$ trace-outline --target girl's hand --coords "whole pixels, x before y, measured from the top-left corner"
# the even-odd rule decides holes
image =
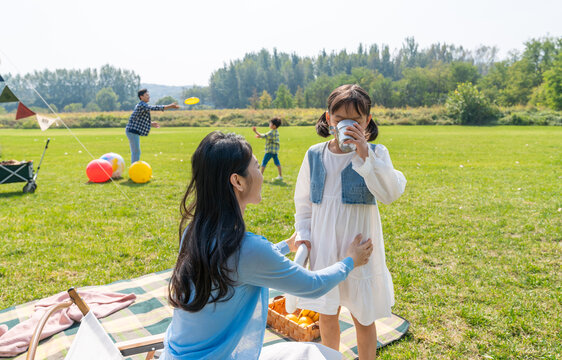
[[[285,240],[285,241],[289,247],[290,252],[296,252],[301,244],[305,244],[310,252],[311,245],[309,240],[303,240],[295,241],[297,236],[297,232],[295,231],[291,236],[290,238]]]
[[[370,239],[361,244],[362,236],[361,234],[358,234],[350,245],[347,251],[347,256],[352,257],[355,267],[361,266],[366,264],[369,260],[371,254],[373,250],[372,240]]]
[[[310,254],[311,246],[311,242],[308,240],[300,240],[295,242],[295,252],[297,251],[301,244],[305,244],[308,250],[309,255]]]
[[[256,126],[253,126],[252,129],[254,131],[256,131]]]
[[[347,140],[343,143],[349,144],[347,143],[352,143],[356,145],[356,151],[359,156],[364,160],[368,157],[368,144],[367,140],[365,136],[364,130],[357,122],[352,126],[348,126],[346,130],[345,134],[353,137],[356,140]]]

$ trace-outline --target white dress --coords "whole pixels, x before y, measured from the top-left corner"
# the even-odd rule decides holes
[[[297,304],[299,308],[310,309],[324,314],[335,315],[340,305],[345,306],[362,325],[369,325],[377,319],[391,316],[391,308],[394,304],[394,292],[391,276],[386,266],[383,236],[378,205],[342,204],[342,195],[341,172],[352,162],[353,169],[363,177],[370,192],[375,196],[377,203],[389,204],[400,197],[404,191],[406,183],[404,175],[393,167],[388,151],[385,146],[377,144],[374,151],[369,147],[369,155],[364,162],[356,152],[341,154],[333,154],[326,146],[322,159],[326,172],[325,184],[321,204],[315,204],[310,201],[310,174],[308,152],[304,159],[297,180],[295,192],[295,226],[297,233],[297,240],[310,240],[312,246],[310,254],[310,269],[315,270],[324,268],[344,258],[348,247],[357,234],[361,233],[364,239],[372,238],[374,250],[368,263],[352,270],[347,279],[322,297],[315,299],[299,298]]]

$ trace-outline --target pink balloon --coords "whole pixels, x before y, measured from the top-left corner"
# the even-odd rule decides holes
[[[106,160],[102,159],[96,159],[89,162],[86,169],[86,173],[89,180],[93,182],[98,183],[105,182],[109,180],[113,172],[113,168],[110,162]]]

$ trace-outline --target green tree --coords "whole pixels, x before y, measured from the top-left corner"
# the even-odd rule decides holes
[[[553,59],[562,46],[562,38],[546,38],[528,41],[523,55],[515,54],[496,67],[495,58],[498,52],[497,48],[483,46],[471,52],[458,45],[436,43],[424,49],[417,44],[414,38],[406,38],[401,48],[393,52],[388,45],[360,45],[355,53],[344,50],[327,53],[324,49],[315,57],[306,57],[263,49],[257,53],[248,53],[238,60],[234,60],[212,74],[209,84],[211,103],[218,108],[252,107],[251,99],[255,100],[254,91],[259,95],[265,90],[270,94],[274,94],[282,83],[287,86],[290,93],[296,95],[298,87],[303,89],[306,107],[324,106],[327,94],[343,82],[358,83],[370,93],[377,92],[380,101],[393,106],[426,106],[443,103],[450,91],[456,89],[456,84],[466,82],[477,83],[480,89],[494,101],[504,105],[527,103],[534,89],[542,83],[543,75],[553,63]],[[391,81],[379,86],[373,83],[373,79],[379,73]],[[385,96],[380,96],[382,87],[386,91]]]
[[[6,113],[6,109],[4,107],[0,106],[0,114],[5,114]]]
[[[501,104],[510,106],[518,104],[527,104],[531,95],[533,87],[534,87],[540,84],[536,80],[536,75],[533,70],[535,65],[527,59],[524,58],[512,64],[507,71],[507,76],[508,80],[504,89],[500,93],[499,99]]]
[[[272,98],[270,94],[265,90],[263,90],[262,94],[259,99],[259,108],[262,109],[266,109],[271,108],[272,102]]]
[[[252,109],[258,109],[260,104],[260,99],[258,95],[257,96],[257,91],[258,90],[254,89],[252,95],[249,99],[249,107]]]
[[[467,62],[457,62],[459,61],[451,63],[451,79],[453,83],[456,87],[456,84],[465,82],[469,82],[473,84],[476,84],[479,77],[479,73],[477,67]]]
[[[295,107],[298,108],[303,108],[306,106],[306,102],[303,89],[299,86],[298,86],[294,97],[295,103]]]
[[[128,111],[133,110],[135,106],[139,101],[138,97],[134,98],[130,98],[122,102],[121,103],[120,110]]]
[[[166,105],[176,102],[174,103],[178,103],[178,100],[177,100],[171,96],[166,96],[158,100],[155,104],[158,105]]]
[[[186,99],[190,97],[196,97],[200,99],[200,100],[199,104],[203,104],[208,105],[211,103],[210,88],[209,86],[203,86],[193,85],[192,87],[183,89],[182,94],[182,99]]]
[[[539,85],[542,81],[542,74],[550,69],[557,55],[562,49],[562,38],[557,38],[545,37],[543,38],[535,39],[525,42],[525,49],[521,58],[529,63],[529,70],[532,74],[533,82],[533,86]]]
[[[528,104],[537,107],[543,107],[547,106],[546,85],[545,83],[542,84],[532,89],[532,91]]]
[[[118,101],[118,97],[116,93],[110,88],[102,88],[96,95],[96,104],[100,107],[101,111],[110,111],[118,109],[120,105]]]
[[[65,106],[63,109],[64,112],[81,112],[84,110],[83,107],[82,103],[73,103]]]
[[[140,76],[136,75],[133,71],[116,68],[110,65],[103,65],[99,71],[99,83],[98,85],[100,89],[110,87],[118,97],[118,102],[123,103],[134,103],[138,100],[137,96],[137,92],[140,87]]]
[[[365,67],[356,67],[351,70],[351,82],[357,84],[363,88],[368,94],[372,91],[375,82],[377,78],[378,73],[372,70]]]
[[[446,103],[446,107],[450,117],[454,119],[459,123],[465,125],[478,125],[487,124],[497,120],[500,114],[498,109],[490,103],[480,91],[472,83],[462,83],[458,85],[457,89],[450,93]]]
[[[400,80],[398,85],[401,90],[401,106],[429,106],[445,102],[448,92],[455,88],[451,81],[450,70],[450,66],[442,63],[434,63],[431,67],[425,68],[417,67],[412,69],[408,68],[403,70],[404,78]]]
[[[272,104],[274,108],[281,108],[286,109],[293,108],[294,106],[294,100],[288,88],[285,84],[280,84],[277,91],[276,92],[276,97]]]
[[[480,79],[478,82],[478,87],[487,98],[494,102],[496,102],[501,105],[504,105],[503,100],[503,93],[509,81],[508,71],[510,64],[506,61],[502,61],[493,64],[489,70],[488,74]]]
[[[34,92],[32,88],[36,89],[49,104],[55,104],[57,108],[62,109],[67,105],[80,103],[84,105],[96,100],[96,95],[102,88],[109,87],[119,96],[118,102],[122,104],[130,103],[134,105],[137,91],[140,85],[140,77],[131,71],[115,68],[109,65],[105,65],[100,70],[87,68],[82,70],[70,69],[72,70],[62,69],[37,71],[23,75],[7,76],[13,88],[17,90],[19,99],[29,106],[44,107],[44,103]]]
[[[553,63],[552,67],[544,73],[545,83],[544,81],[546,103],[550,107],[556,110],[562,110],[562,52],[560,52]]]
[[[327,100],[329,95],[335,88],[335,79],[326,75],[321,75],[314,81],[308,84],[304,91],[306,104],[307,107],[324,108],[327,106]]]
[[[101,110],[99,106],[93,101],[89,103],[88,103],[85,109],[88,112],[100,112]]]
[[[383,74],[378,74],[372,88],[371,94],[373,105],[380,105],[386,107],[392,107],[399,106],[395,101],[395,92],[393,84],[392,79],[386,78],[381,75]]]

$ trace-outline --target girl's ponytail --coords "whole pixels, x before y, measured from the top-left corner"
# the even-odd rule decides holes
[[[326,116],[326,112],[323,112],[322,116],[317,120],[316,129],[317,134],[323,137],[327,137],[330,136],[329,127]]]
[[[365,133],[368,134],[368,138],[367,141],[372,141],[376,139],[378,135],[378,127],[372,118],[371,118],[365,130]]]

